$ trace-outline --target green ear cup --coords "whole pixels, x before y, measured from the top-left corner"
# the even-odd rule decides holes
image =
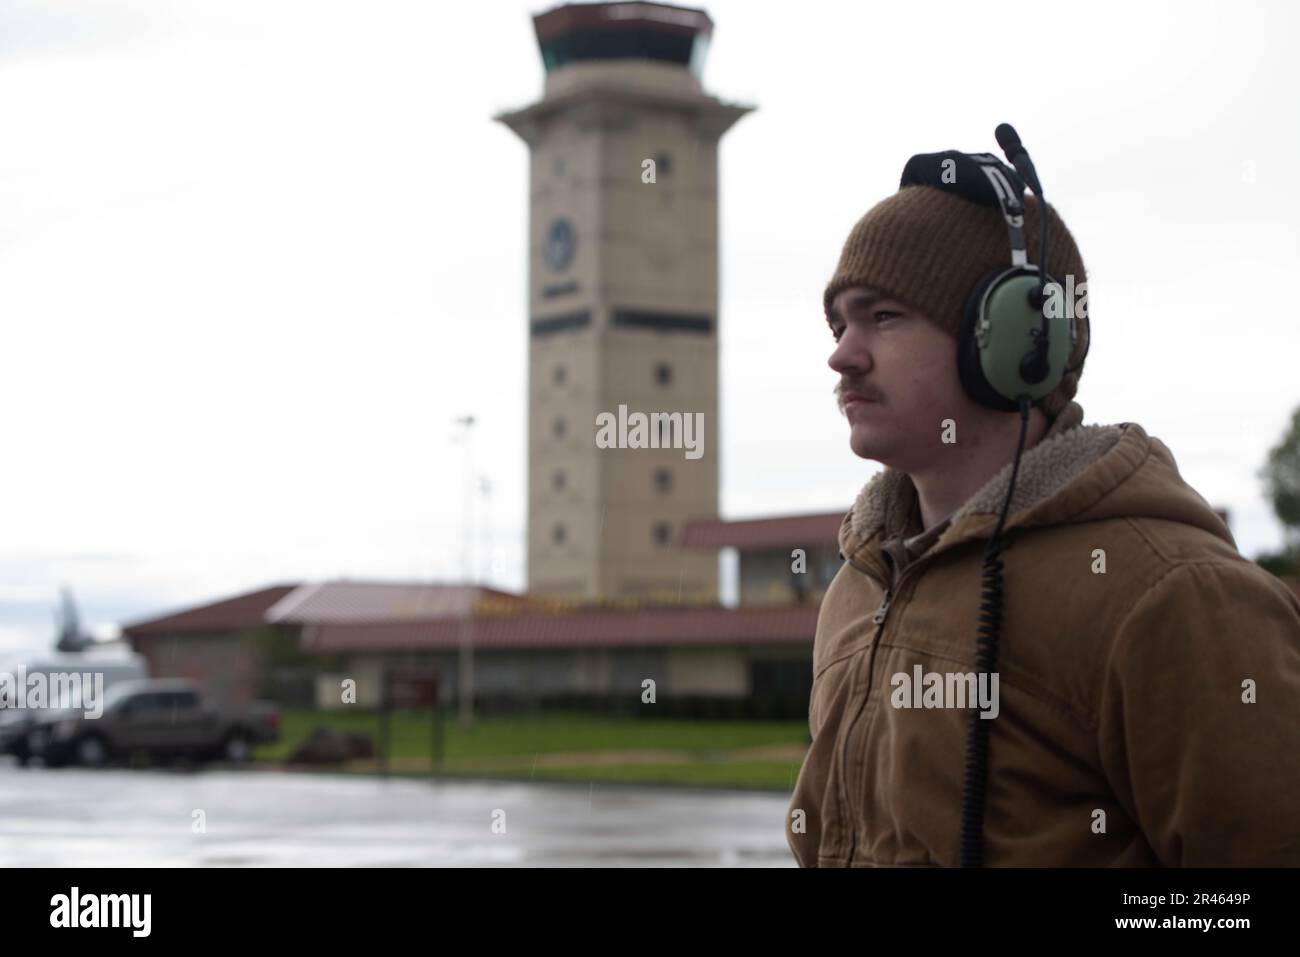
[[[1054,300],[1049,276],[1049,301],[1042,312],[1031,305],[1028,294],[1040,284],[1037,275],[1012,268],[990,284],[983,295],[983,307],[975,324],[974,333],[982,373],[990,388],[1008,400],[1025,393],[1035,400],[1050,394],[1060,383],[1073,346],[1074,323],[1071,318],[1075,303],[1065,301],[1065,290],[1058,288]],[[1046,311],[1050,338],[1048,353],[1049,373],[1043,381],[1032,384],[1024,381],[1020,368],[1023,357],[1033,349]]]

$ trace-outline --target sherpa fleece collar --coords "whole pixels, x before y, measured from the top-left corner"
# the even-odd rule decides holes
[[[1009,511],[1009,516],[1025,510],[1049,498],[1109,451],[1123,435],[1123,425],[1082,425],[1083,409],[1077,402],[1072,402],[1058,416],[1042,440],[1023,454]],[[859,494],[841,531],[841,552],[849,556],[875,535],[883,531],[886,538],[900,534],[906,527],[916,493],[908,474],[887,467],[869,480]],[[1009,462],[950,517],[949,530],[967,516],[979,513],[1000,513],[1013,466]]]

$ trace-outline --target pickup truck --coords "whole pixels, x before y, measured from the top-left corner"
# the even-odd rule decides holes
[[[98,766],[142,752],[156,758],[186,758],[203,761],[220,760],[238,764],[250,760],[253,744],[276,740],[279,732],[279,713],[273,704],[259,703],[233,711],[207,706],[193,683],[179,679],[122,682],[105,694],[103,712],[98,718],[89,718],[80,710],[44,712],[27,731],[25,745],[29,757],[41,758],[48,767],[69,764]]]

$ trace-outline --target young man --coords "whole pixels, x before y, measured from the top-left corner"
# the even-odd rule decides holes
[[[863,487],[838,534],[844,563],[824,596],[815,638],[809,720],[812,740],[790,803],[786,829],[789,846],[801,866],[906,866],[959,864],[965,750],[972,705],[990,722],[982,862],[991,866],[1300,865],[1300,602],[1286,585],[1241,556],[1228,529],[1200,495],[1182,480],[1170,450],[1136,423],[1082,426],[1083,410],[1074,400],[1089,326],[1082,317],[1069,371],[1055,391],[1034,404],[1002,538],[1003,594],[996,680],[962,682],[974,673],[984,551],[1003,505],[1021,425],[1019,414],[992,411],[969,398],[959,378],[955,344],[967,296],[983,275],[1009,265],[1007,229],[999,211],[931,186],[909,185],[871,209],[852,230],[823,301],[836,346],[829,360],[854,453],[886,466]],[[1081,253],[1050,203],[1048,273],[1086,282]],[[1038,262],[1039,206],[1027,195],[1024,217],[1031,263]]]

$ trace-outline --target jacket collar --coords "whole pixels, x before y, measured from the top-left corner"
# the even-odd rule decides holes
[[[1005,529],[1034,524],[1033,511],[1111,450],[1133,424],[1082,426],[1083,410],[1077,402],[1072,402],[1056,417],[1042,439],[1022,455]],[[884,568],[876,554],[884,541],[907,535],[917,493],[910,477],[905,473],[887,467],[865,484],[839,529],[840,551],[847,558],[861,558],[869,552],[871,563]],[[949,518],[947,527],[931,548],[936,551],[991,533],[1006,495],[1013,464],[1009,462]],[[876,549],[866,548],[875,541]]]

